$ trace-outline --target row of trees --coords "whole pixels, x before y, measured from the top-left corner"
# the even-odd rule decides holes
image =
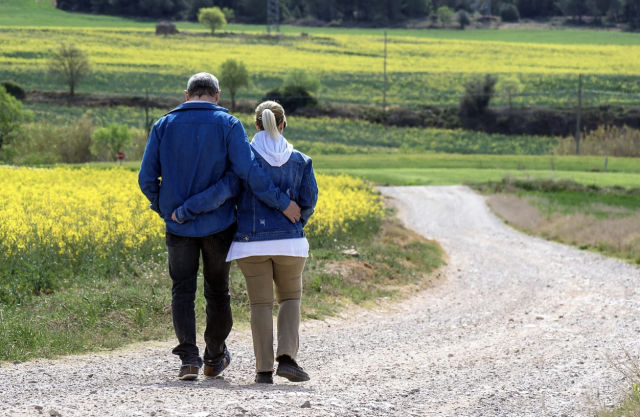
[[[640,0],[443,0],[280,0],[281,19],[285,22],[307,19],[314,19],[336,25],[391,25],[435,15],[438,8],[445,6],[455,11],[475,12],[476,6],[480,6],[482,13],[487,9],[481,5],[486,1],[491,1],[491,10],[494,15],[502,15],[504,10],[509,10],[508,15],[512,17],[515,9],[522,18],[542,18],[565,15],[581,21],[583,16],[593,16],[598,23],[606,16],[610,22],[628,23],[634,28],[640,27]],[[183,19],[198,21],[198,11],[203,8],[218,7],[225,11],[227,20],[231,17],[241,22],[262,24],[266,22],[267,14],[266,0],[70,0],[59,0],[57,4],[59,8],[70,11],[179,20]]]

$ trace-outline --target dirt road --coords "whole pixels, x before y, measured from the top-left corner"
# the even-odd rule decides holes
[[[441,242],[450,257],[447,282],[400,304],[374,310],[359,310],[347,318],[304,324],[301,341],[300,363],[312,373],[312,382],[295,385],[278,378],[274,387],[252,385],[253,363],[250,337],[246,330],[234,331],[229,343],[234,359],[223,380],[176,381],[177,362],[168,351],[172,342],[141,345],[108,354],[79,356],[53,361],[43,360],[22,364],[4,364],[0,369],[0,415],[38,416],[35,406],[41,406],[45,415],[52,409],[64,416],[390,416],[565,416],[586,415],[593,400],[612,404],[619,396],[620,375],[608,360],[622,358],[622,345],[637,357],[640,352],[640,270],[621,262],[520,234],[504,225],[489,212],[482,197],[463,187],[400,187],[382,189],[385,194],[396,199],[401,209],[401,217],[412,229]],[[308,400],[311,408],[300,408]]]

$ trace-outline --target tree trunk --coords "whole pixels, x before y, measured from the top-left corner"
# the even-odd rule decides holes
[[[235,93],[232,93],[231,96],[231,108],[232,112],[235,112],[236,103],[235,98]]]

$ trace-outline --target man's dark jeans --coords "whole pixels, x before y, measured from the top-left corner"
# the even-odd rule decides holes
[[[206,344],[204,355],[204,363],[217,363],[223,359],[226,346],[225,341],[231,330],[233,322],[230,302],[229,285],[230,262],[225,262],[236,228],[235,224],[222,232],[202,237],[185,237],[166,232],[166,243],[168,248],[169,272],[173,282],[172,295],[172,313],[174,329],[179,342],[173,353],[179,356],[183,365],[192,365],[201,367],[203,363],[196,342],[196,325],[195,302],[200,255],[202,252],[204,283],[204,296],[206,300],[206,326],[204,337]]]

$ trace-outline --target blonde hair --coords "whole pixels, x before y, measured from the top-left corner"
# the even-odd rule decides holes
[[[284,122],[286,127],[286,117],[284,109],[281,105],[273,101],[266,101],[257,106],[255,113],[254,119],[260,131],[265,131],[274,140],[279,140],[280,136],[279,126]]]

